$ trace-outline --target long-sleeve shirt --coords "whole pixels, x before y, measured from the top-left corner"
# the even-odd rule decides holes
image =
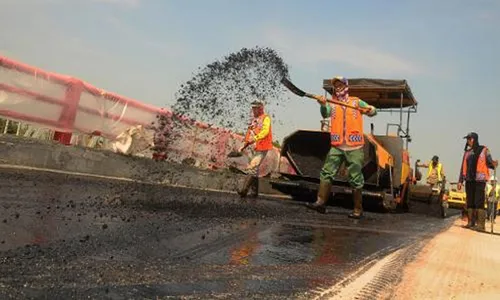
[[[371,117],[376,115],[377,113],[376,108],[362,100],[359,100],[358,105],[362,108],[368,108],[371,110],[366,114]],[[321,105],[320,110],[321,114],[323,118],[328,118],[331,116],[332,110],[332,106],[328,103],[324,104],[326,105]],[[338,148],[345,151],[355,150],[360,148],[363,146],[349,146],[344,144],[338,147],[336,148]],[[344,110],[348,108],[346,107],[342,107]]]
[[[269,116],[266,116],[263,120],[263,122],[261,130],[258,134],[257,133],[254,138],[256,142],[257,141],[264,139],[269,133],[270,130],[271,120]]]
[[[474,153],[474,149],[470,149],[470,154],[469,154],[465,163],[467,164],[467,172],[465,175],[462,173],[462,169],[463,165],[460,169],[459,180],[460,183],[463,183],[465,181],[476,181],[476,166],[473,165],[477,162],[476,155],[480,155],[480,153]],[[493,162],[489,149],[488,149],[486,153],[486,163],[488,168],[493,169],[495,168]],[[484,181],[488,181],[487,177]]]

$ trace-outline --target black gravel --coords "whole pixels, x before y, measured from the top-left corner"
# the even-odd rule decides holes
[[[256,46],[252,48],[244,48],[237,52],[225,56],[220,60],[215,61],[202,68],[191,79],[181,86],[176,96],[178,101],[172,106],[173,114],[164,114],[158,115],[158,119],[152,126],[156,132],[154,141],[156,156],[168,160],[167,148],[183,137],[190,130],[185,130],[193,125],[195,120],[214,126],[241,133],[245,131],[251,114],[250,103],[256,100],[266,103],[266,112],[274,118],[276,110],[281,106],[286,104],[288,99],[285,89],[280,82],[283,77],[289,77],[288,67],[276,51],[270,48]],[[216,142],[219,138],[215,136],[212,142]]]
[[[279,81],[284,77],[288,77],[288,67],[274,49],[255,47],[250,49],[244,48],[238,52],[227,55],[222,60],[213,62],[204,67],[190,80],[182,86],[178,93],[178,98],[173,108],[175,112],[207,123],[234,130],[241,130],[249,116],[249,106],[252,101],[260,100],[269,106],[273,105],[280,106],[284,89]]]

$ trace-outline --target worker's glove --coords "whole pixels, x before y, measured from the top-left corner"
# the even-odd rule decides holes
[[[376,109],[375,107],[370,105],[369,108],[369,110],[365,113],[369,116],[374,116],[376,113]]]
[[[324,96],[316,95],[312,95],[315,100],[317,100],[318,103],[322,105],[325,105],[326,103],[327,102],[325,97]]]

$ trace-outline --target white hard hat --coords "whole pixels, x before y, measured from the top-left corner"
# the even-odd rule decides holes
[[[493,175],[492,175],[489,180],[492,181],[497,181],[497,178]]]

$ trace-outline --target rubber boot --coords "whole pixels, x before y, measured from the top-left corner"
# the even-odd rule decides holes
[[[475,221],[473,220],[474,218],[474,209],[470,208],[467,208],[466,213],[467,211],[467,215],[468,223],[463,227],[466,228],[472,228],[474,225]]]
[[[242,187],[238,192],[238,193],[242,199],[246,197],[251,186],[253,182],[253,176],[247,176],[245,179],[245,180]]]
[[[475,226],[475,230],[482,232],[485,232],[486,228],[485,230],[486,213],[485,209],[477,209],[477,225]]]
[[[331,183],[327,181],[320,181],[320,184],[318,190],[317,197],[317,201],[311,204],[312,203],[306,203],[306,207],[315,210],[320,213],[326,213],[326,202],[327,202],[330,195],[331,189]]]
[[[354,207],[353,211],[348,217],[350,218],[359,219],[361,218],[363,214],[362,203],[362,190],[360,189],[356,189],[354,190],[353,191],[353,197]]]

